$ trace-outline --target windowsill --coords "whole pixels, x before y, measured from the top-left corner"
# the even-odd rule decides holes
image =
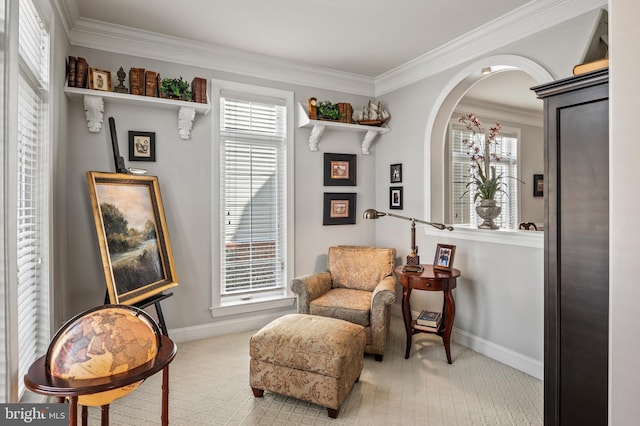
[[[256,298],[250,301],[239,301],[224,303],[220,306],[210,308],[213,317],[222,317],[231,315],[242,314],[259,311],[289,307],[294,305],[296,301],[296,296],[270,296],[272,297]]]
[[[519,246],[537,248],[544,248],[544,231],[506,230],[502,229],[494,230],[489,230],[479,229],[470,225],[454,225],[454,231],[441,231],[428,226],[424,227],[425,235],[451,238],[507,245]]]

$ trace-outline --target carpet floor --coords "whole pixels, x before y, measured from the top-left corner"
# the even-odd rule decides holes
[[[366,355],[360,381],[356,383],[341,408],[337,419],[328,418],[326,409],[317,405],[266,391],[263,398],[254,398],[249,385],[249,339],[253,332],[238,333],[179,344],[177,356],[170,366],[170,394],[169,419],[172,426],[243,425],[419,425],[423,426],[476,425],[543,425],[543,382],[535,378],[452,342],[453,365],[448,365],[441,339],[434,335],[421,334],[414,336],[410,359],[404,360],[405,334],[402,319],[393,316],[384,362],[376,362],[372,356]],[[111,405],[110,414],[111,426],[135,426],[160,425],[161,372],[143,382],[138,389]],[[100,407],[89,407],[89,425],[99,424]]]

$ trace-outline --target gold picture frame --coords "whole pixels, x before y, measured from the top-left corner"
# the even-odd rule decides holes
[[[86,174],[93,213],[110,303],[131,305],[178,285],[174,262],[157,177],[88,171]]]
[[[108,71],[99,69],[91,67],[89,69],[89,88],[95,90],[108,91],[112,91],[111,71]]]

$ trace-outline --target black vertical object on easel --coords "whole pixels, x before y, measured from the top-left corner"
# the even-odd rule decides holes
[[[116,173],[127,173],[127,170],[125,166],[124,159],[119,153],[119,149],[118,144],[117,135],[115,127],[115,121],[113,117],[108,117],[109,122],[110,130],[112,145],[114,161]]]
[[[160,303],[163,300],[173,295],[173,293],[160,293],[133,304],[132,305],[141,309],[143,309],[153,304],[155,307],[158,318],[159,327],[164,335],[168,337],[168,332]],[[120,156],[114,117],[108,117],[114,161],[116,173],[128,173],[126,166],[125,168],[124,157]],[[104,304],[111,303],[108,292],[108,290],[105,294]]]

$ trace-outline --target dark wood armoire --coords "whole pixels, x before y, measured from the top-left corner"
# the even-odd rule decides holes
[[[608,416],[608,346],[609,266],[609,115],[608,68],[542,85],[532,88],[544,102],[545,154],[544,196],[545,200],[545,288],[544,409],[544,425],[606,425]]]

